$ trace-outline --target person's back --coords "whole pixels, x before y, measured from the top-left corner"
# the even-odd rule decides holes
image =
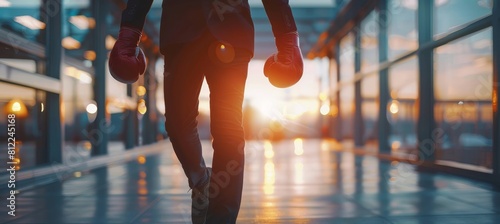
[[[254,29],[247,0],[177,0],[164,0],[162,12],[160,46],[165,61],[164,80],[165,116],[166,120],[165,125],[175,152],[182,166],[192,192],[192,223],[235,223],[239,212],[243,187],[244,153],[245,140],[242,125],[242,106],[249,62],[253,55],[254,41]],[[298,44],[298,35],[290,8],[287,0],[262,0],[273,27],[278,53],[269,57],[265,64],[264,72],[272,84],[279,87],[289,87],[300,79],[303,67],[301,54]],[[116,79],[125,83],[135,82],[145,69],[145,58],[138,46],[146,15],[153,0],[129,0],[123,13],[119,37],[111,53],[109,62],[110,72]],[[210,128],[214,152],[212,168],[205,165],[197,129],[198,99],[202,83],[205,78],[210,90]]]
[[[244,48],[252,52],[254,48],[254,28],[250,13],[250,8],[248,0],[235,0],[227,1],[215,0],[211,1],[203,0],[191,0],[187,1],[169,0],[164,0],[162,6],[162,14],[160,34],[161,45],[160,49],[165,49],[168,45],[189,42],[200,36],[206,29],[220,41],[231,45],[236,48]]]

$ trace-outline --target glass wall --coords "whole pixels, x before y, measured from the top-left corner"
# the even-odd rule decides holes
[[[354,130],[354,84],[349,84],[342,87],[340,91],[340,107],[341,129],[341,136],[344,140],[353,138]]]
[[[435,49],[435,95],[436,99],[435,106],[435,116],[438,128],[444,133],[436,159],[475,165],[491,170],[492,166],[493,120],[491,96],[492,96],[492,75],[493,71],[492,58],[492,29],[489,28],[439,47]]]
[[[92,1],[85,0],[81,1],[73,0],[64,1],[63,7],[51,5],[47,10],[42,5],[42,0],[22,1],[0,1],[0,82],[0,103],[2,116],[18,106],[23,114],[18,117],[19,128],[16,133],[19,138],[21,168],[28,168],[41,165],[45,165],[49,149],[46,148],[47,128],[45,113],[45,92],[37,89],[42,89],[59,94],[61,115],[63,156],[63,163],[75,163],[90,158],[91,142],[101,135],[90,129],[90,125],[95,119],[97,110],[106,110],[108,126],[98,131],[107,131],[111,142],[109,148],[123,150],[124,108],[134,107],[134,101],[126,96],[127,90],[126,85],[118,84],[115,80],[107,81],[107,108],[98,108],[93,100],[94,62],[96,54],[93,50],[95,46],[91,30],[95,28],[96,22],[93,17],[91,7]],[[60,80],[40,76],[45,75],[46,63],[45,49],[47,24],[49,18],[58,13],[62,13],[62,40],[61,45],[64,49],[61,70]],[[111,12],[107,14],[106,23],[116,23],[113,12],[117,6],[111,6]],[[112,36],[108,35],[105,40],[107,50],[111,49],[115,40]],[[14,74],[10,71],[17,71],[30,78],[23,78],[22,82],[17,82]],[[111,34],[117,34],[119,26],[115,24],[106,30]],[[46,89],[40,83],[31,84],[31,78],[48,83]],[[0,135],[5,136],[5,130],[1,130]],[[50,128],[58,125],[50,124]]]
[[[95,103],[92,99],[92,76],[88,73],[72,66],[65,66],[61,78],[63,89],[62,100],[64,128],[64,151],[65,161],[80,162],[89,158],[90,156],[91,145],[88,139],[96,138],[99,136],[90,129],[90,123],[94,121],[97,111],[97,107]]]
[[[379,61],[378,41],[379,29],[379,24],[378,15],[377,11],[372,11],[362,22],[359,30],[361,35],[361,72],[369,72],[374,71],[378,67]]]
[[[388,56],[389,60],[393,60],[405,53],[418,49],[418,39],[417,18],[418,0],[388,0],[388,11],[380,13],[385,13],[385,17],[387,18],[389,43]]]
[[[341,39],[340,44],[340,49],[339,51],[341,68],[340,66],[340,78],[341,82],[348,81],[352,81],[355,72],[354,63],[354,56],[355,52],[354,41],[354,37],[353,33],[350,33]]]
[[[416,131],[417,119],[417,110],[416,103],[418,96],[418,65],[416,56],[394,65],[389,70],[389,84],[390,96],[391,98],[387,106],[388,115],[387,116],[391,126],[391,131],[389,141],[393,153],[398,154],[406,154],[416,147],[417,143]]]
[[[434,11],[434,37],[436,38],[447,32],[455,31],[461,28],[466,24],[491,14],[493,4],[493,0],[465,0],[467,1],[459,0],[435,0],[434,3],[435,6]]]
[[[341,40],[340,45],[340,75],[339,73],[341,83],[345,83],[345,85],[340,86],[340,106],[341,128],[342,130],[341,137],[349,139],[353,138],[354,128],[354,84],[352,84],[354,77],[355,72],[354,63],[354,55],[355,51],[354,42],[354,36],[351,32]]]
[[[373,74],[370,74],[361,81],[362,107],[362,112],[364,127],[365,129],[363,138],[365,142],[372,142],[376,140],[378,131],[377,128],[378,117],[379,111],[378,107],[379,103],[378,101],[379,93],[379,77],[377,73]]]
[[[419,150],[417,127],[431,127],[435,124],[434,131],[439,134],[439,139],[434,139],[437,147],[428,162],[488,173],[492,173],[493,161],[493,82],[493,34],[491,26],[484,28],[484,23],[476,23],[482,19],[491,19],[493,0],[435,0],[432,5],[433,9],[429,12],[419,11],[419,0],[387,0],[387,12],[376,7],[361,20],[355,22],[354,30],[358,28],[361,35],[360,51],[361,55],[361,72],[355,81],[354,77],[354,56],[352,31],[340,40],[340,80],[339,84],[340,100],[340,109],[343,137],[350,137],[358,130],[352,130],[355,97],[354,82],[360,79],[364,132],[364,140],[377,140],[377,125],[379,121],[378,108],[386,106],[390,130],[388,139],[393,155],[400,155],[410,159],[409,154]],[[432,12],[434,16],[432,20],[432,27],[421,27],[423,32],[431,30],[433,39],[419,46],[418,28],[419,19],[417,15],[427,15]],[[385,73],[386,68],[388,72],[389,90],[389,102],[385,105],[378,105],[382,84],[379,75]],[[433,120],[419,120],[420,104],[433,104],[434,109]],[[433,83],[426,83],[419,78],[426,74],[421,74],[419,67],[433,69]],[[387,31],[388,45],[386,49],[384,43],[379,43],[378,38],[386,35],[379,32],[384,24],[378,18],[387,19]],[[419,90],[434,92],[434,99],[419,99]],[[419,55],[417,50],[432,50],[434,62],[426,63],[428,55],[424,54]],[[378,56],[388,54],[388,63],[381,64]],[[444,35],[448,35],[446,39],[441,39]],[[418,62],[421,57],[423,63]],[[426,2],[421,2],[424,7]]]
[[[378,73],[372,73],[366,74],[368,72],[376,71],[379,63],[379,42],[378,44],[379,26],[378,13],[374,10],[364,19],[360,26],[361,42],[361,72],[365,74],[364,78],[361,81],[362,114],[364,129],[365,129],[363,138],[364,142],[374,142],[377,138],[377,133],[378,105],[377,99],[379,95],[379,78]]]

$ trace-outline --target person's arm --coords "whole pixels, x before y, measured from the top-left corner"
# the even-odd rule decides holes
[[[303,65],[302,54],[299,45],[299,37],[294,19],[288,0],[262,0],[266,13],[270,21],[275,39],[277,49],[278,53],[271,55],[266,61],[264,68],[264,73],[269,79],[272,85],[282,88],[289,87],[299,81],[302,76],[303,70]]]
[[[262,0],[266,13],[269,19],[272,26],[273,33],[275,37],[285,33],[296,32],[297,28],[295,22],[288,0]]]
[[[150,9],[153,2],[153,0],[128,0],[127,5],[127,7],[123,10],[122,14],[121,27],[125,26],[126,27],[134,28],[138,30],[142,31],[146,18],[146,16]]]
[[[146,59],[143,51],[138,47],[140,40],[147,13],[148,13],[154,0],[128,0],[126,9],[122,13],[122,17],[119,34],[114,46],[110,54],[109,62],[109,69],[112,76],[118,81],[129,84],[138,80],[139,76],[145,73],[146,65]]]

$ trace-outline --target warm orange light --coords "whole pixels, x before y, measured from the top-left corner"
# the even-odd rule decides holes
[[[96,52],[91,50],[87,50],[89,51],[85,51],[84,54],[84,58],[88,60],[93,61],[96,59]]]
[[[93,79],[91,75],[90,74],[86,72],[71,66],[69,66],[65,68],[65,75],[72,77],[78,80],[83,83],[88,84],[92,83]]]
[[[96,23],[95,19],[93,18],[87,17],[84,15],[78,15],[74,16],[71,16],[68,21],[78,28],[82,30],[92,29],[95,27]]]
[[[393,143],[392,141],[391,148],[393,151],[394,151],[400,148],[401,146],[401,142],[399,141],[394,141]]]
[[[15,112],[19,112],[21,110],[21,106],[19,102],[14,102],[12,106],[12,111]]]
[[[275,167],[273,162],[269,161],[265,163],[264,170],[265,175],[264,178],[264,184],[263,188],[265,196],[266,195],[270,195],[274,194],[274,191],[275,187],[274,187],[276,175],[275,172]]]
[[[228,63],[234,60],[235,54],[234,48],[230,45],[220,44],[218,48],[216,46],[215,53],[215,54],[218,59],[219,60],[224,63]]]
[[[269,141],[265,141],[264,144],[264,150],[265,158],[270,159],[272,159],[274,157],[274,153],[272,143]]]
[[[136,92],[139,97],[141,97],[145,95],[147,90],[146,89],[145,87],[141,85],[142,86],[138,86]]]
[[[139,102],[138,107],[138,109],[137,109],[140,114],[143,115],[147,112],[147,108],[145,104],[145,100],[141,99]]]
[[[85,141],[83,144],[83,148],[88,151],[90,151],[92,149],[92,145],[89,141]]]
[[[113,47],[116,41],[116,39],[110,35],[108,35],[107,37],[106,35],[105,44],[107,50],[111,50]]]
[[[327,104],[323,104],[320,109],[320,113],[325,116],[329,114],[330,112],[330,106]]]
[[[497,112],[498,104],[498,90],[494,90],[493,93],[492,101],[493,109],[494,112]]]
[[[137,159],[138,163],[141,164],[145,164],[146,160],[145,156],[138,156]]]
[[[393,101],[392,101],[390,105],[389,110],[392,114],[397,114],[399,111],[399,102],[395,100]]]
[[[17,99],[14,99],[10,101],[5,105],[4,110],[7,114],[15,114],[17,117],[22,118],[26,117],[28,115],[28,111],[25,105],[22,101]]]
[[[303,147],[303,140],[300,138],[296,138],[294,141],[294,151],[295,155],[300,156],[301,154],[302,156],[304,152]]]
[[[72,50],[79,49],[81,47],[81,43],[77,40],[72,37],[69,36],[62,39],[62,45],[65,49]]]
[[[17,165],[15,165],[15,170],[20,170],[20,168],[21,164],[19,163],[21,163],[20,158],[14,158],[12,162],[13,162]]]
[[[326,93],[321,93],[319,94],[319,98],[322,102],[323,101],[327,100],[328,97]]]
[[[294,101],[294,102],[289,103],[284,109],[284,115],[289,119],[297,119],[302,116],[302,115],[308,111],[308,107],[305,105],[299,102]]]
[[[139,186],[138,190],[138,194],[141,195],[146,195],[148,194],[148,190],[146,186]]]
[[[46,25],[46,24],[35,18],[29,15],[24,15],[22,16],[18,16],[14,18],[14,21],[32,30],[36,30],[45,29]]]

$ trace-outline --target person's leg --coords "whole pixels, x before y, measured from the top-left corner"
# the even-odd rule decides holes
[[[210,201],[207,216],[207,223],[235,223],[240,208],[243,182],[244,154],[244,147],[245,143],[242,125],[242,106],[244,95],[245,82],[247,77],[248,63],[251,56],[250,52],[236,50],[236,54],[234,60],[222,62],[215,60],[211,60],[210,66],[205,75],[210,89],[210,102],[211,132],[213,139],[212,145],[214,150],[213,163],[212,162],[213,170],[209,189]],[[209,58],[216,59],[216,56]]]
[[[165,106],[165,125],[170,141],[188,179],[189,187],[192,188],[201,182],[207,181],[207,170],[202,155],[202,149],[197,129],[198,101],[200,91],[204,76],[202,70],[203,57],[199,55],[200,49],[204,47],[199,41],[187,44],[182,44],[171,46],[165,54],[164,88]]]
[[[188,179],[189,186],[192,190],[192,196],[191,216],[193,224],[200,224],[205,223],[209,200],[208,195],[208,187],[210,174],[210,170],[206,168],[204,160],[202,156],[202,149],[197,129],[198,101],[200,91],[204,76],[203,69],[206,65],[206,54],[200,54],[200,52],[207,52],[207,45],[204,37],[189,43],[172,46],[168,49],[165,55],[164,87],[165,107],[165,113],[166,119],[165,124],[167,132],[176,154]]]

